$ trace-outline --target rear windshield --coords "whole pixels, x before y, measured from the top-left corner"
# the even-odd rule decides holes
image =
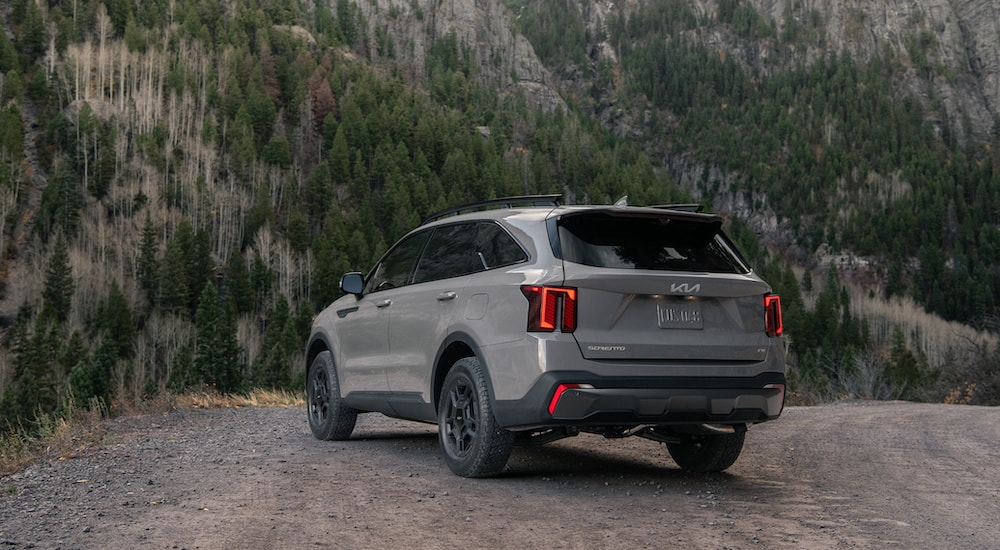
[[[596,267],[695,272],[732,273],[747,273],[748,268],[721,232],[721,221],[713,218],[689,218],[666,216],[652,216],[618,215],[601,212],[562,216],[557,222],[559,242],[562,260]]]

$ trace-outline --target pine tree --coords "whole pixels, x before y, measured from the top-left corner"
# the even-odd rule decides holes
[[[304,196],[304,203],[309,216],[310,223],[315,226],[319,225],[325,216],[328,208],[331,202],[331,187],[330,183],[331,179],[330,171],[328,163],[324,162],[317,165],[306,180],[306,186]]]
[[[212,283],[208,282],[203,290],[195,318],[197,335],[194,362],[194,369],[204,382],[217,388],[219,392],[228,393],[238,390],[241,385],[242,364],[240,358],[242,351],[237,341],[235,315],[235,308],[230,298],[225,307],[221,307],[218,293]]]
[[[908,347],[906,338],[899,326],[893,328],[890,362],[886,367],[885,374],[895,397],[902,398],[912,397],[918,394],[924,382],[921,365],[918,359]]]
[[[176,393],[181,393],[190,385],[194,383],[193,377],[194,367],[194,360],[192,354],[191,347],[186,344],[182,344],[171,362],[167,379],[167,388]]]
[[[219,304],[219,297],[214,285],[208,283],[204,286],[195,317],[195,324],[197,333],[194,362],[195,371],[198,377],[210,383],[214,378],[214,374],[217,367],[217,352],[219,348],[218,331],[221,315]]]
[[[159,272],[159,305],[167,311],[179,312],[184,310],[187,304],[187,297],[189,292],[184,260],[184,245],[178,231],[167,245]]]
[[[233,301],[236,315],[253,312],[254,296],[249,274],[244,256],[239,250],[234,250],[230,255],[226,270],[224,299]]]
[[[19,424],[26,420],[33,421],[38,417],[51,414],[57,410],[59,403],[59,390],[64,379],[59,372],[58,351],[62,339],[59,326],[55,324],[44,325],[37,323],[34,334],[27,333],[27,322],[20,328],[15,327],[14,346],[13,383],[5,389],[2,402],[0,402],[0,429]]]
[[[345,271],[337,260],[336,252],[325,233],[320,235],[313,241],[312,250],[315,261],[314,277],[310,289],[310,296],[320,309],[335,300],[340,294],[338,284],[339,278]]]
[[[95,399],[106,404],[110,402],[111,394],[110,382],[113,369],[118,360],[114,343],[106,340],[97,348],[92,364],[82,359],[71,371],[69,377],[69,387],[76,405],[85,406],[91,403]]]
[[[38,322],[43,325],[49,322],[64,323],[68,318],[71,309],[74,290],[74,284],[71,267],[69,263],[68,249],[61,232],[58,236],[48,263],[43,294],[43,303]]]
[[[158,287],[158,275],[159,271],[157,233],[148,211],[147,212],[140,239],[140,251],[136,269],[136,276],[140,286],[145,292],[150,305],[155,304]]]
[[[195,232],[188,219],[183,219],[167,245],[160,271],[160,305],[170,311],[181,311],[186,307],[191,314],[195,311],[199,302],[200,289],[204,287],[206,281],[211,281],[212,263],[209,251],[210,246],[207,234],[203,231]]]
[[[261,256],[259,252],[254,252],[253,265],[250,274],[250,278],[255,300],[255,308],[259,311],[263,311],[270,298],[272,286],[274,282],[275,275]]]
[[[126,358],[131,356],[133,352],[133,345],[135,338],[135,324],[132,318],[132,313],[124,296],[120,290],[116,280],[112,280],[111,287],[107,298],[99,303],[95,315],[95,325],[103,332],[103,342],[110,346],[110,350],[116,358]]]
[[[288,355],[289,347],[285,338],[285,328],[292,319],[288,302],[283,295],[279,295],[274,309],[269,316],[261,347],[261,353],[256,370],[256,384],[262,387],[279,388],[287,386],[290,380]]]
[[[232,299],[228,299],[221,311],[222,315],[218,329],[217,338],[220,347],[217,352],[219,362],[216,375],[216,380],[221,391],[229,393],[240,390],[244,384],[243,376],[244,370],[244,364],[243,359],[244,351],[238,342],[235,305]]]
[[[351,177],[351,171],[350,150],[344,132],[343,125],[337,126],[337,129],[331,147],[329,165],[329,170],[334,182],[339,183],[347,183]]]

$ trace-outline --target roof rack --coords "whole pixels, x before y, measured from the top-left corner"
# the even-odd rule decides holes
[[[530,195],[501,198],[488,200],[442,210],[433,214],[423,221],[421,225],[466,212],[476,212],[496,208],[512,208],[516,206],[546,206],[555,207],[561,204],[562,194],[551,194],[549,195]]]
[[[652,208],[663,209],[675,210],[680,211],[697,213],[703,211],[704,209],[703,205],[694,203],[689,204],[677,204],[657,205],[651,206]]]

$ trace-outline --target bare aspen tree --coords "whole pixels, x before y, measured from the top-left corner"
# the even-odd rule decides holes
[[[8,279],[5,291],[5,298],[7,303],[14,304],[18,307],[30,300],[35,300],[42,292],[44,281],[42,277],[18,277]],[[25,264],[25,271],[29,273],[45,273],[48,257],[44,252],[45,248],[38,236],[34,235],[29,239],[30,243],[23,248],[24,252],[18,260]]]
[[[274,259],[274,264],[273,268],[277,275],[279,292],[284,295],[287,299],[291,300],[292,295],[292,281],[294,277],[295,262],[294,253],[286,239],[279,239],[277,243]]]
[[[135,79],[136,90],[133,95],[137,119],[137,134],[150,133],[160,119],[162,108],[163,88],[163,81],[169,65],[169,61],[166,54],[155,48],[150,48],[142,56],[139,63],[138,74]]]
[[[126,81],[130,78],[131,74],[130,70],[132,62],[131,60],[132,56],[128,48],[123,44],[119,42],[118,49],[118,68],[117,72],[118,76],[118,108],[120,112],[124,112],[125,106],[125,88]]]
[[[246,353],[247,365],[252,365],[259,355],[261,350],[261,339],[257,320],[253,314],[246,314],[240,316],[237,320],[237,340]]]
[[[985,331],[978,331],[972,327],[953,321],[948,321],[927,312],[911,298],[895,298],[888,301],[877,298],[870,298],[867,292],[854,288],[849,288],[851,308],[857,317],[866,320],[875,349],[890,346],[894,329],[899,327],[907,337],[910,347],[921,352],[927,359],[929,365],[933,367],[948,363],[950,354],[963,346],[967,342],[978,342],[988,346],[997,344],[999,338]],[[811,299],[807,294],[807,304]]]
[[[60,80],[68,86],[72,86],[69,95],[73,101],[79,100],[81,96],[81,88],[83,77],[82,73],[81,44],[69,44],[65,55],[66,61],[58,66],[57,74],[61,76]]]
[[[268,267],[272,267],[272,258],[274,254],[274,246],[272,233],[269,225],[265,225],[258,229],[254,237],[254,249]]]
[[[244,214],[249,210],[252,198],[243,193],[236,183],[234,175],[230,174],[223,186],[220,182],[212,188],[216,191],[213,200],[215,220],[216,236],[215,253],[221,257],[225,257],[242,242]]]
[[[94,208],[93,211],[95,212],[97,229],[97,261],[102,265],[107,265],[107,259],[106,255],[107,247],[107,218],[106,209],[102,208]]]
[[[46,77],[51,79],[52,75],[55,74],[56,61],[58,60],[59,56],[56,46],[56,42],[57,30],[54,22],[50,22],[48,35],[49,39],[48,46],[44,55],[44,61],[43,66],[45,70]]]
[[[92,97],[91,91],[93,85],[91,77],[93,67],[93,45],[88,37],[83,43],[81,54],[81,73],[80,77],[83,87],[83,96],[79,99],[88,100]]]
[[[283,203],[284,186],[286,179],[284,170],[273,166],[263,166],[262,168],[265,172],[270,185],[271,195],[271,208],[276,211],[280,210]]]
[[[127,153],[129,149],[130,139],[132,135],[132,131],[130,127],[125,125],[127,118],[120,113],[116,119],[118,127],[118,139],[114,141],[115,164],[115,179],[124,185],[123,189],[130,192],[133,184],[129,179],[120,177],[125,170],[128,157]],[[128,206],[127,215],[131,216],[134,201],[125,201]],[[129,195],[135,196],[134,192]]]
[[[140,378],[144,387],[148,380],[164,380],[166,377],[157,377],[156,351],[155,344],[150,342],[150,338],[145,330],[138,332],[136,339],[134,361],[134,371],[136,378]],[[159,391],[163,389],[163,386],[158,386]]]
[[[111,22],[104,4],[100,3],[97,7],[96,22],[96,29],[98,42],[97,69],[97,90],[98,96],[103,98],[105,94],[105,82],[111,83],[106,74],[108,68],[107,57],[107,43],[111,30]]]

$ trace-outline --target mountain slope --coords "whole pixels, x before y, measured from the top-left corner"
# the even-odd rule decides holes
[[[300,345],[313,313],[337,296],[340,273],[368,269],[387,246],[434,209],[493,196],[561,192],[569,202],[609,203],[626,194],[638,205],[699,199],[730,218],[730,232],[786,301],[793,388],[827,397],[842,393],[940,399],[955,390],[968,402],[995,399],[996,381],[977,378],[994,347],[990,340],[969,352],[908,326],[878,325],[858,316],[841,278],[861,281],[872,303],[909,298],[951,320],[984,325],[1000,304],[999,178],[993,172],[988,115],[996,110],[987,16],[998,3],[909,4],[890,14],[870,14],[849,3],[742,3],[730,0],[603,3],[569,0],[535,3],[512,0],[269,1],[89,2],[83,5],[16,0],[0,4],[6,32],[0,40],[0,118],[0,189],[5,206],[4,235],[25,235],[2,251],[7,268],[0,310],[16,318],[0,349],[1,417],[14,418],[84,402],[105,403],[190,387],[299,386],[303,371]],[[43,296],[73,295],[68,309],[47,304]],[[844,258],[837,270],[827,268],[829,258]]]

